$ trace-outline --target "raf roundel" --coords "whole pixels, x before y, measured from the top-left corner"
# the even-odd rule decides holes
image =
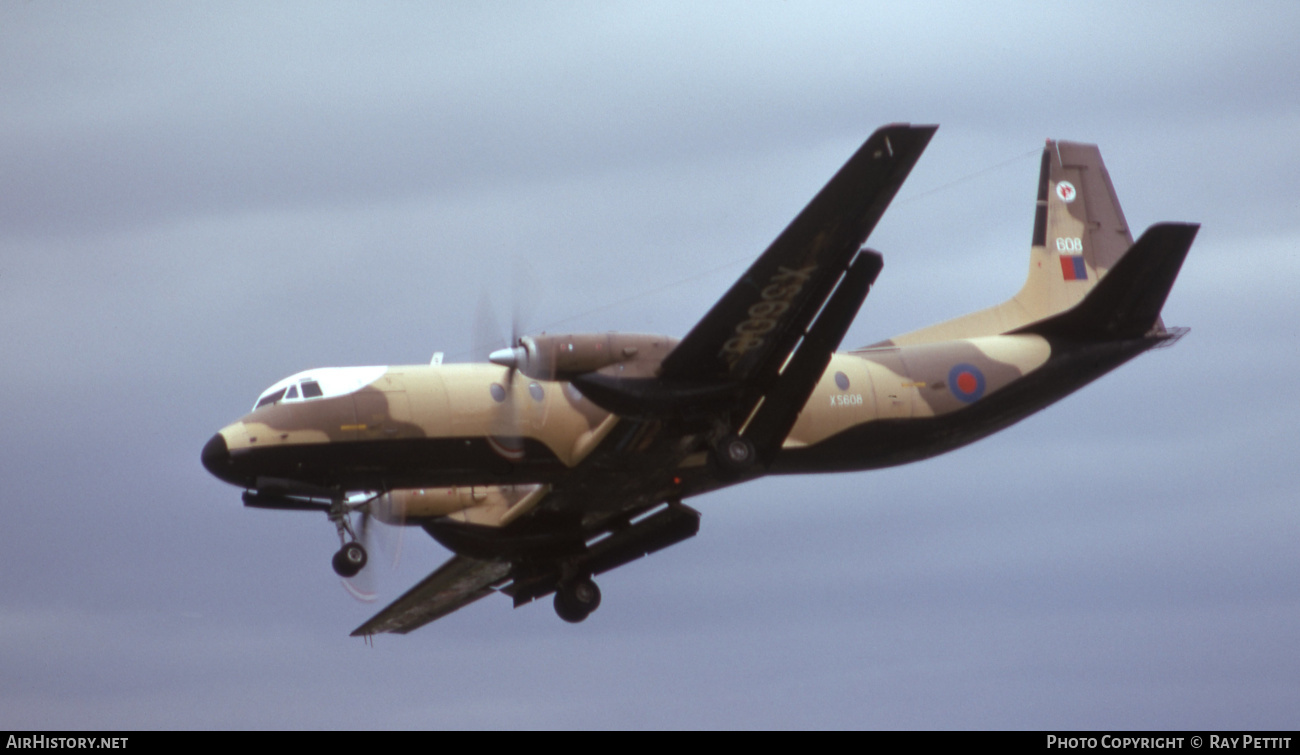
[[[948,377],[948,385],[953,395],[964,403],[973,403],[984,395],[986,384],[985,377],[979,369],[971,364],[963,363],[954,366],[950,371]]]
[[[1077,197],[1077,192],[1073,184],[1067,181],[1060,181],[1056,187],[1056,194],[1065,203],[1071,203]]]

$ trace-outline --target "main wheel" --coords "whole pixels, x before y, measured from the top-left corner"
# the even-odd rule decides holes
[[[583,577],[558,586],[555,594],[554,605],[557,615],[568,623],[579,623],[598,608],[601,602],[601,593],[596,584],[589,578]]]
[[[356,542],[352,542],[345,545],[333,555],[332,564],[333,568],[338,575],[345,578],[353,577],[366,565],[368,558],[367,554],[363,546]]]
[[[749,439],[735,435],[728,435],[719,441],[714,449],[714,461],[722,471],[732,474],[740,474],[749,470],[754,464],[757,456],[755,447]]]

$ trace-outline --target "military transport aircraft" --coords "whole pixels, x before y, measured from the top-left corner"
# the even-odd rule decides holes
[[[203,465],[216,477],[245,489],[242,501],[249,507],[321,511],[335,524],[342,544],[332,562],[339,575],[354,576],[368,560],[356,534],[371,519],[421,527],[455,555],[352,633],[409,632],[496,591],[511,597],[517,606],[554,593],[554,609],[565,621],[580,622],[599,606],[601,594],[591,577],[696,535],[701,517],[684,499],[765,475],[869,470],[924,459],[973,442],[1042,409],[1148,349],[1174,341],[1185,330],[1165,328],[1159,314],[1199,227],[1193,224],[1157,224],[1134,243],[1096,146],[1049,140],[1042,154],[1027,280],[1013,299],[985,310],[845,353],[834,353],[882,267],[882,256],[862,246],[937,128],[897,123],[878,129],[684,338],[622,333],[532,335],[490,355],[489,363],[323,368],[293,374],[262,392],[250,413],[215,434],[200,453]]]

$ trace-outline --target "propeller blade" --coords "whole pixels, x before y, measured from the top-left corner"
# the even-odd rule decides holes
[[[366,494],[361,500],[349,503],[349,507],[360,519],[356,531],[357,540],[370,556],[365,567],[351,578],[340,578],[344,589],[356,600],[367,603],[376,601],[379,596],[380,569],[375,566],[374,554],[379,550],[393,553],[391,568],[395,570],[400,558],[403,528],[398,527],[396,547],[390,548],[386,538],[377,538],[377,533],[387,532],[387,527],[381,526],[386,522],[396,521],[404,525],[404,512],[394,512],[391,499],[387,494],[375,495]],[[377,550],[376,539],[385,539],[384,543]]]
[[[481,296],[475,327],[475,356],[507,369],[498,388],[493,388],[498,405],[491,427],[490,445],[497,453],[510,460],[522,459],[524,449],[521,430],[524,421],[520,413],[527,410],[528,402],[516,396],[516,379],[519,374],[528,372],[530,360],[534,357],[531,340],[523,336],[525,322],[535,308],[538,297],[537,278],[532,269],[522,259],[516,258],[512,278],[511,313],[509,339],[501,349],[501,334],[487,291]]]
[[[480,297],[475,317],[472,348],[474,360],[483,360],[502,346],[501,331],[488,294],[485,290]],[[513,346],[510,342],[506,347]]]

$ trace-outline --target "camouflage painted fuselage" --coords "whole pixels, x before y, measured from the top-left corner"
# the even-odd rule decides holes
[[[360,490],[553,483],[561,480],[599,440],[610,415],[584,398],[569,382],[521,379],[508,382],[507,369],[492,364],[451,364],[345,369],[373,371],[375,378],[352,392],[266,404],[219,431],[230,458],[216,470],[224,480],[253,490],[261,480],[291,481],[321,488]],[[943,453],[1005,427],[1065,395],[1152,345],[1144,340],[1080,349],[1054,348],[1039,335],[1004,335],[911,346],[882,346],[834,355],[769,472],[786,473],[865,470],[904,463]],[[681,473],[692,478],[705,460],[692,456],[681,461]],[[316,370],[282,381],[290,384],[313,379]]]

